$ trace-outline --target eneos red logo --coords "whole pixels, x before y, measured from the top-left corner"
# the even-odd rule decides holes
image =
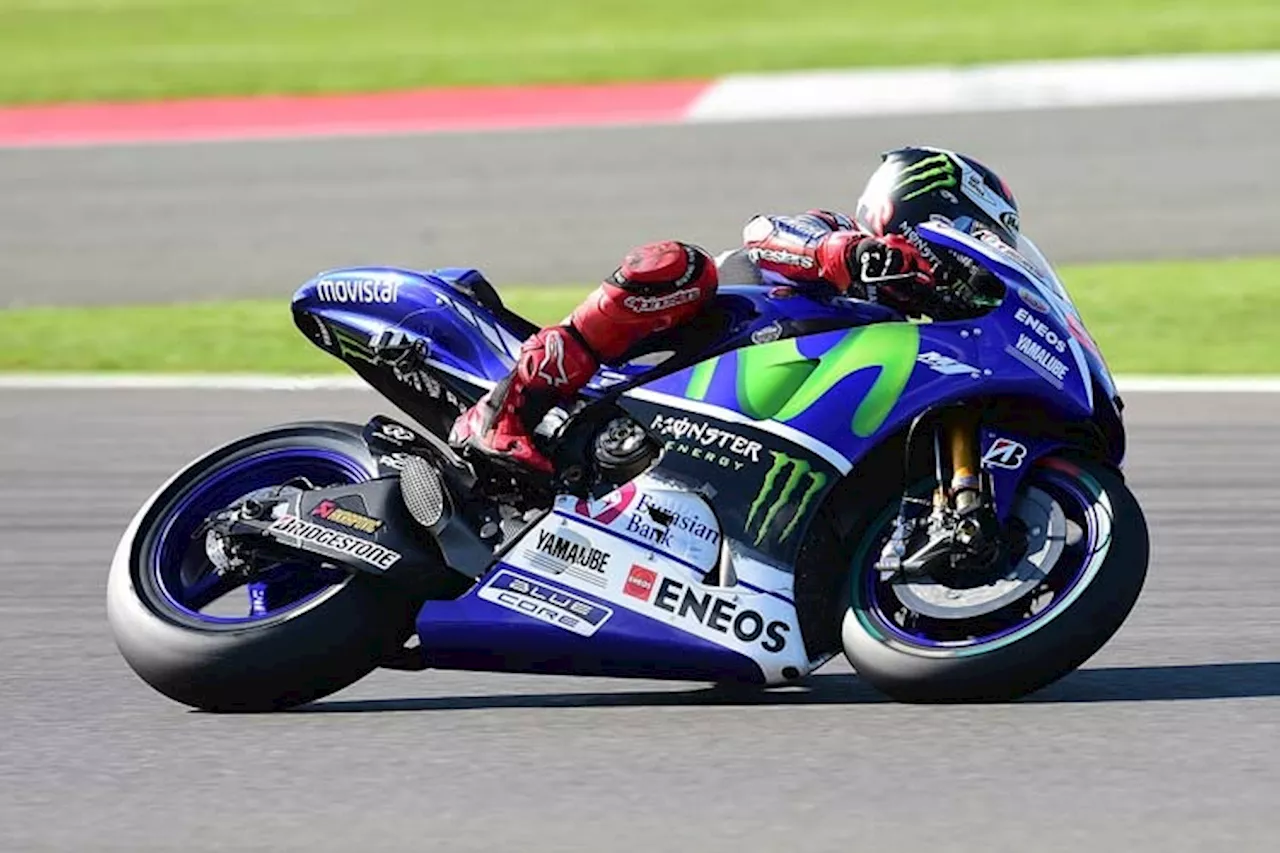
[[[657,583],[658,576],[655,571],[638,565],[633,565],[625,582],[623,592],[628,595],[647,602],[652,594],[653,590]]]

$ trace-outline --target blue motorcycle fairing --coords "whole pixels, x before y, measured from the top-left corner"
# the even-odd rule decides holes
[[[761,667],[749,657],[576,588],[500,563],[486,578],[457,600],[425,602],[418,615],[416,627],[428,666],[438,668],[758,683],[765,681]]]
[[[885,323],[824,332],[744,349],[734,350],[645,384],[633,394],[639,398],[748,425],[806,447],[846,472],[869,450],[926,409],[977,396],[1033,396],[1068,419],[1087,418],[1092,412],[1092,385],[1078,380],[1079,365],[1056,359],[1067,371],[1063,388],[1054,387],[1043,374],[1008,354],[1017,339],[1006,330],[1018,308],[1014,298],[995,311],[974,320],[927,324]],[[780,387],[771,405],[752,404],[753,388],[769,370],[796,374],[794,388]],[[905,378],[892,379],[893,363],[908,361]],[[856,354],[859,343],[874,337],[881,341]],[[780,354],[771,360],[761,352],[768,347],[778,348]]]
[[[979,239],[945,223],[936,221],[921,224],[917,229],[926,239],[965,254],[981,263],[1000,278],[1011,292],[1016,292],[1024,305],[1036,313],[1048,315],[1056,333],[1069,345],[1076,360],[1084,359],[1088,374],[1099,386],[1108,400],[1113,401],[1118,395],[1114,380],[1100,352],[1086,328],[1067,291],[1033,242],[1024,235],[1020,235],[1018,248],[1011,247],[993,237],[988,240]],[[1029,298],[1024,292],[1025,288],[1034,291]],[[1095,403],[1089,390],[1091,406]]]
[[[328,271],[309,282],[295,294],[294,310],[315,317],[324,334],[314,335],[320,345],[343,358],[373,362],[367,341],[390,328],[425,343],[431,364],[472,386],[471,400],[510,370],[525,330],[513,330],[487,309],[468,298],[459,283],[481,275],[473,270],[452,268],[420,273],[383,266]],[[962,232],[938,223],[927,223],[920,230],[928,238],[971,255],[1001,277],[1013,293],[1033,289],[1032,300],[1050,309],[1036,314],[1034,327],[1020,326],[1017,316],[1035,311],[1024,299],[1006,299],[999,309],[977,320],[923,325],[918,355],[938,353],[979,370],[983,394],[1026,394],[1041,397],[1068,417],[1088,417],[1093,411],[1093,384],[1085,376],[1094,378],[1111,401],[1115,387],[1102,359],[1076,339],[1088,337],[1060,287],[1032,275],[1029,263],[1019,265]],[[732,361],[734,348],[768,345],[774,338],[796,339],[805,358],[820,357],[840,342],[847,329],[890,321],[898,315],[888,309],[852,299],[810,299],[793,287],[725,286],[715,305],[728,319],[719,340],[701,342],[706,352],[725,351]],[[918,369],[885,424],[886,429],[899,427],[908,411],[933,402],[947,402],[971,392],[954,374]],[[844,433],[824,436],[824,413],[814,411],[787,424],[811,436],[845,460],[845,468],[862,454]],[[588,386],[588,393],[598,393],[623,383],[640,384],[661,360],[640,358],[631,363],[603,368]],[[647,392],[686,399],[690,378],[704,364],[644,384]],[[353,285],[364,287],[367,282],[395,288],[391,301],[334,302],[334,296],[351,298]],[[869,390],[869,377],[854,370],[847,378],[853,386],[836,389],[858,395]],[[1062,351],[1048,352],[1037,328],[1066,345]],[[744,414],[732,397],[711,403]],[[841,331],[805,334],[807,329],[841,326]]]
[[[1093,417],[1095,386],[1111,397],[1114,387],[1102,361],[1091,357],[1069,299],[1053,280],[956,230],[931,224],[924,236],[970,255],[1004,281],[1009,293],[1000,306],[980,317],[948,322],[908,323],[886,308],[788,286],[724,286],[703,329],[655,337],[648,356],[601,370],[588,390],[592,395],[628,383],[618,402],[667,445],[655,472],[698,491],[712,502],[728,552],[757,562],[778,578],[801,564],[814,517],[834,486],[877,446],[929,409],[979,397],[1036,399],[1046,411],[1069,421]],[[426,602],[416,622],[430,666],[751,681],[792,677],[753,656],[619,604],[617,589],[598,596],[567,577],[552,578],[504,561],[459,600]],[[508,372],[530,328],[473,286],[481,274],[458,268],[425,272],[369,267],[330,271],[303,285],[293,301],[300,328],[396,400],[387,388],[405,380],[380,364],[372,342],[392,331],[420,344],[427,363],[465,399],[472,400]],[[1061,446],[1061,440],[1021,435],[995,424],[981,436],[985,468],[991,475],[998,512],[1007,514],[1022,478],[1039,459]],[[664,369],[663,345],[680,358]],[[406,389],[398,401],[403,407],[417,393]],[[619,539],[618,556],[635,546]],[[684,367],[694,347],[700,361]],[[796,596],[782,598],[796,613]]]
[[[697,340],[699,351],[721,353],[664,376],[661,355],[601,370],[587,390],[596,394],[625,382],[631,387],[620,400],[649,428],[685,414],[726,435],[768,447],[768,454],[746,460],[670,439],[667,448],[687,452],[687,458],[665,462],[695,482],[711,481],[729,507],[725,535],[752,544],[768,557],[785,564],[794,558],[806,521],[794,517],[815,508],[835,482],[887,436],[904,428],[922,411],[974,397],[1014,396],[1035,398],[1064,419],[1087,419],[1093,412],[1094,373],[1101,388],[1112,386],[1104,365],[1093,365],[1069,328],[1069,301],[1056,282],[1032,275],[1030,264],[1015,262],[958,230],[931,222],[924,235],[970,255],[1003,279],[1010,293],[999,307],[980,318],[910,325],[886,308],[855,300],[809,298],[799,287],[726,286],[715,302],[722,319],[718,340]],[[329,325],[339,353],[362,358],[359,343],[392,327],[426,343],[429,363],[470,386],[463,395],[473,399],[509,370],[520,340],[494,313],[468,298],[464,281],[479,272],[455,269],[422,274],[386,268],[358,268],[325,273],[300,289],[294,306]],[[801,507],[777,505],[799,495],[806,499]],[[354,306],[340,303],[353,296],[369,300]]]
[[[1076,362],[1083,360],[1086,367],[1078,369],[1081,380],[1088,375],[1092,381],[1081,385],[1088,398],[1094,417],[1104,429],[1110,442],[1109,460],[1119,467],[1124,463],[1125,439],[1121,415],[1121,402],[1115,382],[1100,350],[1085,326],[1065,287],[1033,241],[1024,234],[1019,235],[1017,248],[1011,247],[992,236],[981,240],[943,222],[930,222],[920,225],[918,231],[927,238],[974,258],[1002,279],[1011,294],[1016,293],[1020,303],[1037,317],[1045,313],[1056,334],[1065,341]],[[1013,300],[1006,298],[1006,305]]]
[[[293,296],[294,315],[310,316],[319,325],[312,336],[316,343],[342,359],[375,363],[369,343],[375,336],[392,329],[403,331],[410,339],[423,341],[434,366],[483,390],[511,370],[523,338],[488,309],[466,296],[466,280],[480,274],[475,270],[452,268],[423,272],[387,267],[354,267],[326,271],[304,284]]]
[[[764,432],[774,461],[738,473],[722,469],[742,463],[724,454],[705,453],[702,468],[668,454],[662,465],[675,466],[688,477],[707,477],[716,490],[727,537],[747,543],[784,564],[794,559],[809,519],[796,518],[818,506],[838,475],[847,473],[875,447],[929,409],[977,397],[1033,398],[1062,420],[1084,420],[1095,414],[1094,388],[1114,388],[1103,364],[1091,362],[1069,326],[1067,300],[960,232],[947,236],[1002,278],[1009,293],[997,309],[974,319],[933,323],[874,322],[731,350],[669,375],[656,378],[623,397],[623,405],[656,433],[682,414],[722,434],[734,430],[751,439]],[[1063,445],[1061,440],[1021,436],[1029,451],[1025,466],[992,472],[998,514],[1007,516],[1020,478],[1038,458]],[[777,524],[758,526],[759,506],[776,507],[791,498]],[[668,450],[693,455],[699,448],[678,436],[667,441]],[[1122,430],[1113,430],[1112,461],[1119,463],[1123,448]],[[1114,398],[1107,396],[1111,417],[1120,424]],[[641,408],[626,402],[630,397],[661,409]],[[777,480],[784,480],[783,497],[777,497]],[[1048,297],[1065,304],[1055,311]]]
[[[1104,365],[1076,337],[1087,337],[1060,285],[1032,276],[1030,263],[1015,264],[999,252],[957,230],[937,223],[920,226],[925,236],[973,257],[1002,279],[1009,293],[998,308],[977,318],[924,324],[881,323],[830,331],[728,352],[646,384],[636,395],[644,399],[744,423],[806,445],[845,472],[872,447],[926,409],[976,396],[1034,397],[1064,420],[1087,419],[1095,413],[1094,384],[1102,390],[1117,423],[1113,383]],[[916,362],[908,377],[890,378],[894,364]],[[797,377],[791,385],[770,378],[788,373]]]
[[[424,344],[430,364],[470,387],[472,400],[511,370],[523,339],[536,327],[517,328],[468,296],[468,281],[484,277],[475,269],[457,268],[417,271],[388,267],[353,267],[324,271],[298,289],[293,298],[294,316],[311,318],[298,324],[317,345],[352,365],[377,363],[369,341],[392,329]],[[752,345],[755,341],[802,334],[808,329],[881,322],[898,316],[891,309],[852,299],[815,299],[805,296],[803,288],[732,284],[719,290],[714,307],[724,319],[717,338],[698,342],[705,352]],[[662,365],[662,335],[647,346],[651,353],[629,362],[601,367],[584,391],[590,397],[622,383],[635,383]],[[678,331],[666,336],[676,347],[681,336]]]
[[[845,328],[890,320],[898,316],[892,309],[859,300],[834,297],[814,298],[795,286],[775,287],[748,284],[720,286],[712,306],[722,326],[713,338],[698,341],[701,353],[721,352],[804,335],[820,329]],[[629,361],[603,367],[587,385],[590,391],[605,391],[623,383],[633,386],[649,384],[644,379],[649,373],[661,373],[664,362],[679,347],[687,348],[686,330],[679,329],[658,335],[643,345],[645,353]]]

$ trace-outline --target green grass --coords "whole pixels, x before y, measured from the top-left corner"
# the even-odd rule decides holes
[[[1280,314],[1279,257],[1246,260],[1103,265],[1066,268],[1063,273],[1085,320],[1116,373],[1231,374],[1280,374],[1280,347],[1276,343],[1275,323]],[[321,373],[347,370],[341,363],[314,348],[293,328],[286,300],[159,306],[94,308],[30,308],[0,311],[0,371],[128,371]],[[508,288],[505,299],[514,309],[543,324],[560,320],[586,291],[586,287]]]
[[[1270,0],[981,0],[900,5],[864,0],[625,0],[50,0],[0,0],[0,103],[109,99],[148,99],[211,94],[366,91],[433,85],[706,77],[728,72],[817,67],[985,62],[999,60],[1186,52],[1280,49],[1280,3]]]
[[[313,346],[294,326],[286,295],[279,300],[166,305],[90,307],[46,307],[0,310],[0,371],[264,372],[275,373],[311,373],[346,372],[346,366]],[[587,291],[588,287],[520,287],[504,291],[506,303],[537,323],[559,322]]]

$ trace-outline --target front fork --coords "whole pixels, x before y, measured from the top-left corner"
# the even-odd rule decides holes
[[[974,405],[962,405],[945,409],[934,424],[933,445],[935,483],[929,516],[922,518],[907,518],[908,505],[930,503],[904,495],[893,536],[883,549],[877,568],[881,571],[928,574],[944,569],[958,570],[989,566],[1000,556],[1000,530],[990,493],[982,475],[979,434],[982,410]]]
[[[972,406],[961,406],[945,410],[935,434],[935,453],[937,480],[934,503],[949,503],[953,510],[963,513],[982,503],[984,496],[980,477],[979,436],[980,411]],[[944,476],[942,472],[944,460],[951,472],[950,489],[944,489]]]

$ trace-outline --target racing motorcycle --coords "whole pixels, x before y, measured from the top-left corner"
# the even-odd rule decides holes
[[[998,290],[981,309],[948,319],[908,321],[891,309],[762,273],[739,255],[724,256],[718,297],[692,326],[647,340],[618,364],[602,368],[575,402],[552,411],[536,434],[558,473],[552,478],[521,477],[456,454],[444,439],[454,418],[506,374],[534,325],[511,311],[476,269],[349,268],[322,273],[298,290],[291,307],[299,328],[417,422],[377,416],[364,425],[326,421],[288,424],[231,442],[190,463],[154,493],[132,520],[116,551],[109,578],[108,611],[117,644],[133,670],[160,693],[197,708],[224,711],[270,710],[307,703],[351,684],[376,668],[511,671],[779,685],[798,680],[842,651],[860,676],[895,699],[913,701],[1009,700],[1045,686],[1081,665],[1117,631],[1139,596],[1149,557],[1144,515],[1120,474],[1126,438],[1115,383],[1061,281],[1029,239],[1012,246],[941,220],[919,226],[921,238],[966,257]]]

